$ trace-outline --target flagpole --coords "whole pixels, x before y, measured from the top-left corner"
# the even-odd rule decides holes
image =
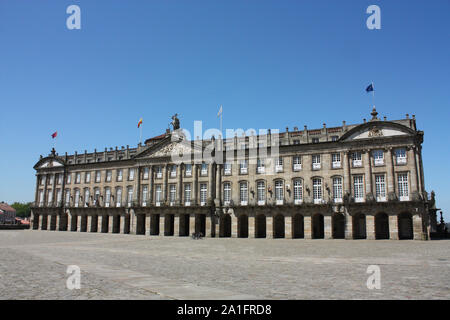
[[[141,146],[142,144],[142,125],[141,123],[139,130],[140,128],[140,141],[139,139]]]
[[[375,107],[375,98],[374,91],[375,93],[374,86],[373,82],[372,80],[372,85],[373,91],[372,89],[373,97],[373,107]]]

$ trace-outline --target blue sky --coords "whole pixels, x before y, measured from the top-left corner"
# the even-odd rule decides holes
[[[375,82],[377,110],[391,119],[404,118],[406,113],[415,114],[419,128],[426,133],[423,148],[426,189],[437,191],[438,203],[450,221],[450,170],[448,164],[450,157],[448,122],[450,118],[450,26],[448,18],[450,4],[449,0],[419,1],[300,1],[234,0],[182,1],[154,0],[150,1],[2,0],[0,4],[0,106],[1,114],[0,137],[0,199],[8,202],[33,200],[35,181],[33,166],[41,154],[48,154],[53,144],[50,134],[57,130],[59,134],[56,144],[59,153],[137,145],[139,138],[137,122],[142,116],[144,139],[162,133],[175,112],[181,113],[181,125],[191,131],[194,120],[202,120],[204,128],[219,127],[217,114],[220,104],[224,107],[223,128],[272,128],[299,127],[320,128],[325,121],[330,126],[359,122],[369,117],[371,100],[364,90],[371,81]],[[74,3],[81,7],[82,30],[67,30],[66,25],[66,8]],[[381,30],[368,30],[366,8],[373,3],[381,7]]]

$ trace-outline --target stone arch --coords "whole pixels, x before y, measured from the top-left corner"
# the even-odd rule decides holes
[[[174,236],[174,214],[165,214],[164,221],[164,236]]]
[[[336,213],[332,215],[332,235],[333,239],[344,239],[345,237],[345,216],[339,213]]]
[[[412,215],[408,212],[403,212],[398,215],[398,236],[400,240],[407,239],[412,239],[414,238],[413,227],[413,220]]]
[[[136,235],[145,235],[145,221],[146,217],[145,214],[137,214],[136,217]]]
[[[297,213],[293,215],[292,220],[292,238],[304,238],[304,219],[303,215]]]
[[[366,224],[366,218],[365,214],[360,213],[356,213],[352,218],[353,232],[353,238],[356,239],[366,239],[367,237]]]
[[[39,220],[41,217],[42,216],[34,213],[33,214],[33,230],[37,230],[39,226]]]
[[[112,229],[112,233],[120,233],[120,227],[121,229],[120,220],[120,215],[118,214],[114,214],[112,218],[113,227]],[[144,232],[145,234],[145,231]]]
[[[87,224],[88,216],[85,214],[84,214],[80,216],[81,220],[80,227],[80,232],[87,232]]]
[[[179,221],[179,236],[189,236],[189,214],[180,214]]]
[[[71,214],[70,217],[70,231],[77,231],[77,222],[78,218],[77,214]]]
[[[219,237],[231,237],[231,216],[228,214],[224,214],[220,216],[219,221]]]
[[[387,214],[382,212],[375,215],[375,238],[378,239],[389,239],[389,218]]]
[[[43,214],[41,220],[42,218],[41,225],[41,230],[47,230],[48,228],[48,214]]]
[[[323,239],[324,237],[324,216],[321,214],[314,214],[312,218],[312,238],[315,239]]]
[[[255,238],[266,238],[266,216],[263,214],[258,214],[255,219]]]
[[[241,238],[248,238],[248,229],[249,231],[248,224],[248,216],[245,214],[243,214],[238,217],[238,237]]]
[[[57,228],[57,214],[52,214],[51,216],[49,230],[55,231]]]
[[[158,214],[151,214],[150,217],[150,235],[159,235],[160,231],[160,215]]]
[[[102,216],[101,229],[101,233],[108,233],[109,231],[109,227],[110,219],[108,214],[103,214]]]
[[[98,226],[98,215],[92,215],[91,218],[91,227],[89,231],[90,232],[97,232]]]
[[[273,218],[273,237],[276,238],[284,238],[285,236],[285,219],[284,215],[280,214],[276,214]]]
[[[195,233],[199,233],[201,232],[204,237],[206,234],[206,218],[205,214],[196,214],[195,217]]]

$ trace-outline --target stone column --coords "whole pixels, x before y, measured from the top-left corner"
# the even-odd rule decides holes
[[[179,205],[183,205],[184,204],[183,199],[183,171],[184,165],[185,164],[181,163],[177,166],[178,182],[178,194],[177,201]],[[179,235],[179,229],[178,231],[178,237]],[[176,232],[175,230],[175,235],[177,235]],[[179,219],[179,216],[178,217]]]
[[[345,227],[345,239],[351,240],[352,238],[353,240],[353,227],[352,220],[354,218],[350,215],[349,214],[345,214],[345,220],[346,218]]]
[[[108,233],[112,233],[113,231],[113,216],[110,216],[108,213],[105,217],[108,221]]]
[[[395,186],[393,170],[393,165],[392,148],[388,148],[386,152],[386,161],[387,181],[387,192],[388,196],[391,193],[395,194]]]
[[[417,213],[412,216],[413,224],[413,235],[414,240],[426,240],[423,234],[422,221],[421,215],[418,213]]]
[[[214,173],[215,172],[214,168],[214,164],[212,162],[208,164],[208,182],[207,199],[214,199],[215,188]]]
[[[97,233],[101,233],[102,231],[102,216],[97,214]]]
[[[160,216],[160,220],[159,222],[160,224],[159,228],[160,234],[158,235],[163,236],[165,235],[165,215],[161,214]]]
[[[81,232],[81,226],[82,216],[77,214],[77,230],[75,231],[80,232]]]
[[[393,240],[398,240],[398,216],[396,215],[389,215],[389,229],[390,239]]]
[[[178,214],[174,214],[174,235],[175,237],[179,237],[180,235],[180,215]]]
[[[332,217],[329,215],[324,215],[324,238],[327,239],[332,239]]]
[[[195,231],[195,214],[190,214],[189,219],[189,230],[190,234],[194,233]]]
[[[304,216],[304,238],[307,239],[312,239],[312,220],[311,216]]]
[[[194,206],[198,204],[199,204],[198,199],[198,193],[199,195],[198,188],[198,164],[194,164],[192,169],[193,169],[194,180],[193,181],[193,203],[192,205]]]
[[[211,219],[212,237],[218,237],[219,235],[219,222],[218,218],[213,216],[213,217],[209,218]]]
[[[152,164],[149,168],[149,179],[150,179],[148,197],[148,204],[155,204],[153,203],[154,185],[154,167]]]
[[[419,149],[417,146],[415,149],[414,147],[415,163],[415,167],[417,178],[418,190],[421,195],[423,195],[423,185],[421,177],[421,169],[419,155]]]
[[[216,184],[215,188],[216,188],[215,198],[219,200],[220,202],[221,198],[221,180],[222,166],[224,165],[220,164],[217,164],[216,167],[216,178],[215,180]]]
[[[121,234],[125,234],[125,219],[126,213],[122,213],[121,215],[120,213],[120,227],[119,231]]]
[[[166,164],[164,164],[162,169],[163,177],[163,203],[167,203],[168,199],[168,165]]]
[[[56,216],[56,229],[54,230],[58,231],[61,231],[61,217],[60,213],[57,213]]]
[[[266,238],[272,239],[273,237],[273,223],[274,217],[272,216],[266,216]]]
[[[372,177],[371,162],[371,158],[370,154],[371,154],[370,150],[364,150],[364,158],[363,165],[364,163],[364,168],[365,194],[368,195],[374,195],[374,193],[372,189]]]
[[[231,220],[231,237],[233,238],[237,238],[238,236],[238,219],[234,213],[232,214],[230,214]]]
[[[145,223],[145,227],[144,234],[148,236],[152,235],[151,234],[151,216],[150,214],[146,214],[145,216],[144,214]]]
[[[92,226],[92,215],[88,215],[87,220],[87,227],[86,231],[89,232],[91,232],[92,228],[91,230]]]
[[[292,216],[285,216],[285,238],[288,239],[292,239]]]
[[[130,234],[135,234],[136,236],[137,228],[137,217],[133,209],[130,209]]]
[[[206,233],[206,237],[213,237],[213,232],[212,227],[213,225],[211,219],[212,221],[212,217],[210,215],[206,215],[206,221],[205,225]]]
[[[345,151],[344,154],[343,168],[344,172],[344,182],[343,186],[344,190],[344,195],[347,194],[351,194],[351,189],[350,172],[349,153],[349,151]]]
[[[410,147],[412,148],[408,148],[407,155],[408,167],[410,167],[411,168],[410,173],[410,179],[411,181],[410,186],[410,190],[411,196],[410,194],[410,200],[412,200],[411,195],[417,193],[419,192],[418,185],[417,172],[417,168],[415,158],[415,152],[414,148]]]
[[[248,219],[248,229],[249,227],[248,234],[249,238],[255,238],[255,229],[256,231],[255,224],[255,216],[249,216]]]
[[[38,224],[38,229],[36,230],[42,230],[43,215],[41,214],[38,215],[36,215],[35,218],[36,219],[38,220],[37,226]]]
[[[366,237],[368,240],[372,240],[376,239],[375,226],[375,217],[372,215],[366,215]]]

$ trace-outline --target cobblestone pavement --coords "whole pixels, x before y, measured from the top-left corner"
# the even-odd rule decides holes
[[[219,238],[196,240],[184,237],[170,237],[25,230],[21,231],[0,231],[0,299],[450,299],[450,241],[401,241],[270,239],[229,239]],[[68,290],[66,286],[68,265],[78,265],[81,269],[81,290]],[[368,290],[366,284],[369,276],[366,272],[369,265],[379,265],[381,272],[381,289]]]

